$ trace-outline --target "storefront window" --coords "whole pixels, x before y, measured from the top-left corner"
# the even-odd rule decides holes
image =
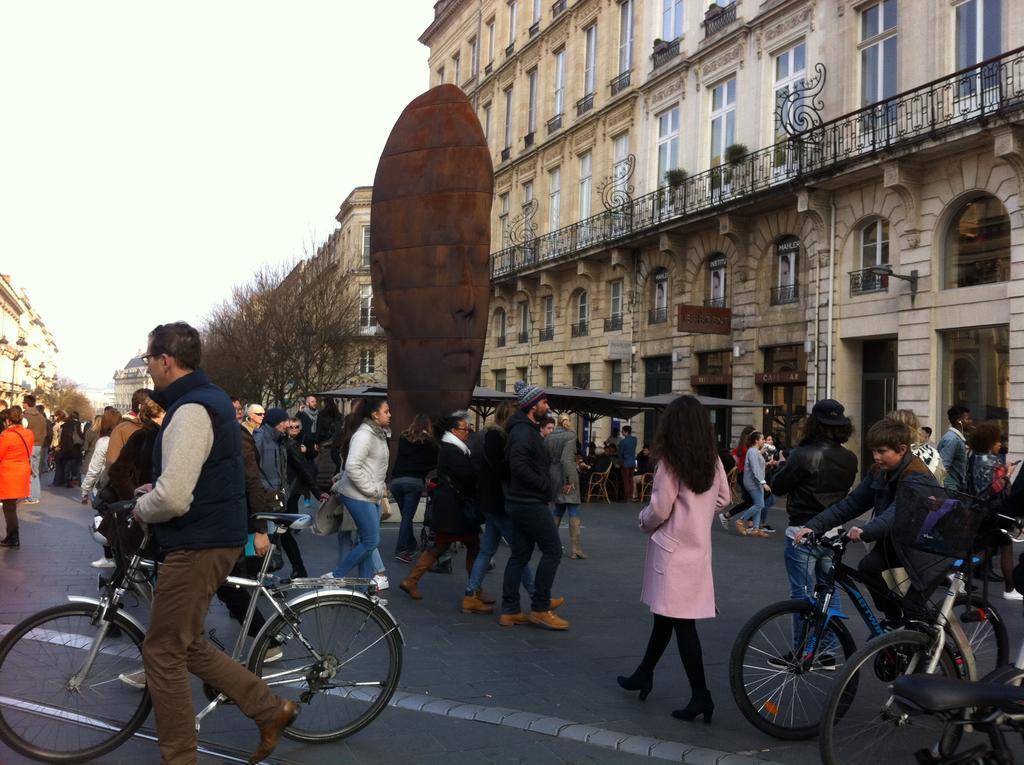
[[[952,221],[946,235],[945,246],[945,288],[956,288],[1005,281],[1009,280],[1010,260],[1010,220],[1002,204],[994,197],[985,197],[965,204]]]
[[[1008,425],[1009,373],[1009,328],[1005,326],[956,330],[942,333],[942,392],[936,438],[947,428],[945,412],[954,404],[969,407],[975,421],[994,420],[1003,422],[1004,431]]]
[[[762,428],[765,434],[774,436],[776,443],[788,448],[796,445],[800,423],[807,412],[806,357],[802,345],[795,344],[764,348],[764,372],[755,376],[755,382],[763,386],[763,399],[769,406],[765,407]]]

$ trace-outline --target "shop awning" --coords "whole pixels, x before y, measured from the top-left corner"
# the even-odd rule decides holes
[[[776,406],[769,403],[712,397],[688,393],[684,394],[671,392],[643,398],[639,400],[648,408],[662,409],[681,395],[691,395],[698,399],[704,406],[711,408],[762,408]]]

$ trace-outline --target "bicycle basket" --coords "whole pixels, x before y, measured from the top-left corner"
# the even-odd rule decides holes
[[[896,497],[896,513],[892,533],[893,539],[897,544],[917,550],[946,557],[964,558],[970,555],[978,531],[987,513],[986,507],[976,502],[973,496],[939,487],[903,482],[898,489]]]

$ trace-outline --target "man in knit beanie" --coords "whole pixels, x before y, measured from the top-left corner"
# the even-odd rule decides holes
[[[513,533],[507,537],[511,551],[504,575],[500,623],[505,626],[530,623],[547,629],[566,630],[570,624],[552,611],[551,589],[561,557],[561,544],[548,506],[553,495],[550,483],[547,452],[539,431],[539,424],[546,416],[549,408],[543,388],[520,381],[514,385],[519,408],[506,422],[507,442],[506,454],[509,468],[509,483],[505,495],[505,510],[512,523]],[[520,584],[523,569],[530,560],[535,545],[540,548],[542,555],[536,571],[530,615],[522,613],[520,603]]]

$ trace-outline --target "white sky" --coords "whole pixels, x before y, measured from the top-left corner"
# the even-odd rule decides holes
[[[173,3],[0,0],[0,272],[10,273],[53,332],[60,351],[60,372],[85,385],[103,386],[145,342],[148,331],[158,323],[182,319],[196,324],[239,282],[260,265],[295,259],[313,239],[321,243],[337,225],[333,216],[352,187],[371,184],[379,154],[401,109],[428,86],[427,49],[416,41],[432,19],[433,0],[304,0],[290,4],[255,0],[178,0]]]

